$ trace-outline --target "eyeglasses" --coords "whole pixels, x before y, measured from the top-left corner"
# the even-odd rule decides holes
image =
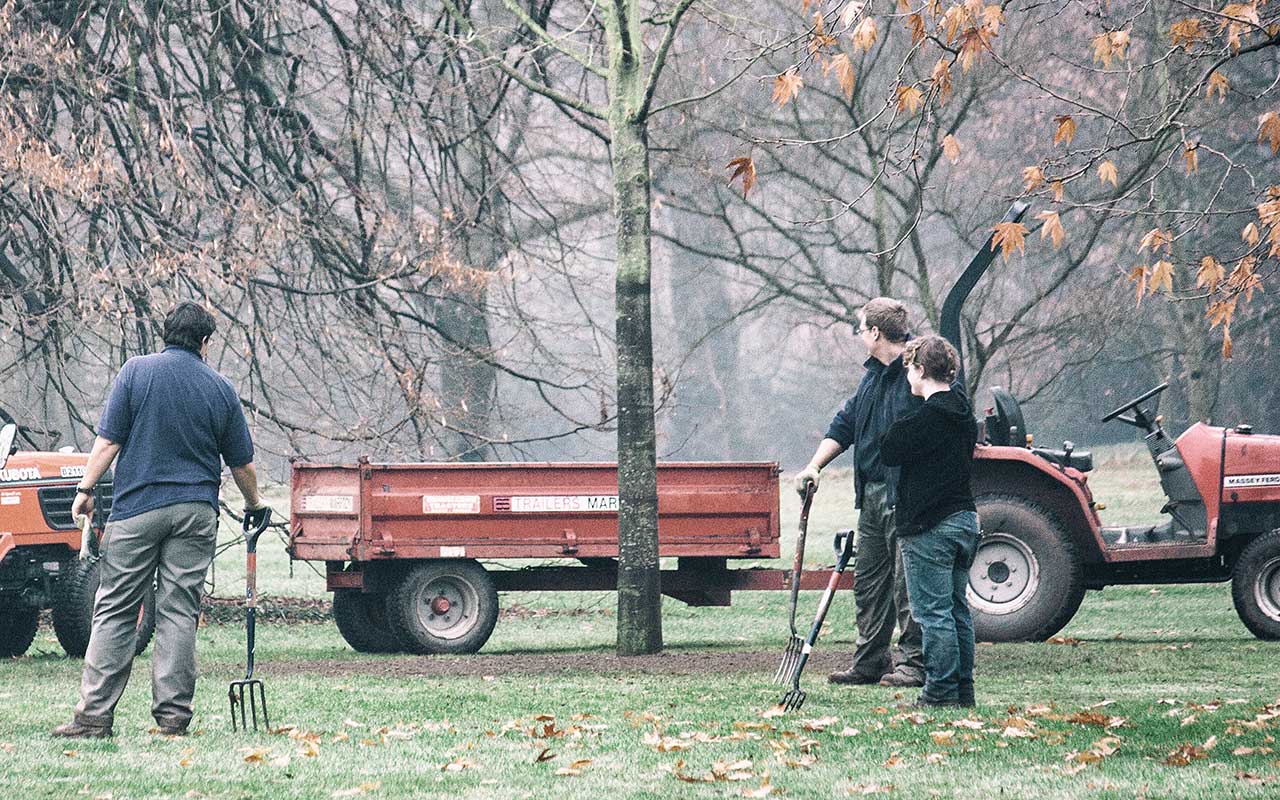
[[[862,333],[868,333],[876,329],[874,326],[868,327],[862,326],[857,329],[857,333],[861,334]]]

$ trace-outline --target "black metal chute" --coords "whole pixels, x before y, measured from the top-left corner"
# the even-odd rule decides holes
[[[983,246],[975,255],[946,296],[940,317],[940,334],[952,344],[960,355],[960,368],[956,380],[964,385],[965,375],[960,321],[962,307],[970,294],[995,257],[994,231],[986,240]],[[1019,222],[1029,208],[1029,202],[1020,200],[1014,202],[1001,220],[1002,223]]]

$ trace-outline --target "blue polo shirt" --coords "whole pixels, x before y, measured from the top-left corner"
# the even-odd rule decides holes
[[[115,466],[111,521],[122,520],[154,509],[186,502],[208,502],[217,510],[223,463],[230,467],[240,467],[253,461],[253,445],[236,391],[227,379],[207,365],[196,352],[170,345],[163,352],[129,359],[116,377],[97,429],[98,435],[122,446]]]

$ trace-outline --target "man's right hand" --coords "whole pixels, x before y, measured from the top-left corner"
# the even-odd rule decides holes
[[[812,464],[810,464],[794,477],[794,487],[798,494],[803,498],[806,494],[808,484],[812,483],[815,492],[820,481],[820,469]]]
[[[271,507],[261,503],[258,507],[245,509],[242,525],[244,533],[249,533],[262,530],[270,523],[271,515]]]

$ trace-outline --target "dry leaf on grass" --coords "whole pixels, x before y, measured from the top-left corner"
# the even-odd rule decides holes
[[[464,757],[460,757],[440,767],[441,771],[448,772],[460,772],[468,769],[472,769],[476,766],[475,762]]]
[[[347,789],[334,791],[331,795],[332,798],[346,798],[355,797],[375,792],[381,788],[381,781],[372,781],[359,784],[358,786]]]
[[[775,788],[770,781],[769,773],[765,772],[762,777],[762,784],[757,789],[743,789],[741,796],[747,798],[762,798],[771,796],[775,794]]]
[[[834,716],[825,716],[817,719],[803,720],[799,723],[802,730],[813,732],[823,732],[828,727],[839,721],[839,718]]]
[[[931,732],[930,736],[934,744],[944,746],[954,744],[955,730],[941,730]]]
[[[848,788],[845,793],[852,796],[880,794],[887,794],[895,791],[894,785],[890,784],[885,785],[877,784],[858,784]]]
[[[1199,746],[1191,744],[1184,744],[1169,753],[1162,763],[1171,766],[1187,766],[1193,761],[1206,759],[1209,753],[1203,748]]]
[[[576,776],[581,774],[582,770],[592,763],[592,759],[579,759],[571,763],[568,767],[564,767],[556,770],[555,774],[558,776]]]
[[[261,763],[267,760],[271,753],[271,749],[266,747],[253,747],[251,746],[238,748],[237,752],[241,754],[244,762],[249,763]]]

